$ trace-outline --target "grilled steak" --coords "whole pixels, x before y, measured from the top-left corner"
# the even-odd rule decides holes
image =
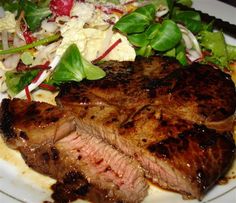
[[[195,64],[187,68],[181,68],[177,62],[159,57],[154,57],[147,59],[139,59],[134,62],[127,63],[107,62],[103,67],[108,73],[107,77],[99,81],[87,81],[79,84],[69,84],[65,85],[57,98],[58,104],[75,115],[77,124],[79,130],[103,139],[121,151],[136,159],[144,169],[146,176],[162,187],[180,192],[180,193],[200,199],[204,194],[229,167],[234,157],[235,146],[231,133],[233,126],[233,116],[236,104],[236,96],[234,84],[228,75],[207,65]]]
[[[207,65],[195,64],[187,68],[183,68],[174,60],[154,56],[148,59],[138,59],[134,62],[107,62],[101,65],[108,75],[103,79],[96,81],[84,81],[79,84],[73,83],[63,85],[57,99],[58,107],[43,103],[20,100],[3,100],[1,107],[1,128],[8,145],[20,151],[25,159],[27,164],[36,170],[60,180],[73,171],[78,172],[92,184],[106,191],[110,197],[128,202],[139,202],[145,197],[147,190],[147,184],[144,179],[143,170],[146,177],[163,188],[170,189],[191,197],[201,199],[204,195],[229,168],[234,158],[235,146],[231,133],[233,126],[233,116],[236,106],[236,96],[234,84],[228,75]]]
[[[148,185],[144,177],[143,172],[137,163],[125,155],[116,150],[110,145],[104,142],[99,138],[93,136],[85,132],[76,130],[76,125],[75,118],[58,107],[44,103],[32,102],[30,103],[25,100],[14,99],[14,100],[5,99],[2,102],[1,126],[7,143],[13,148],[18,150],[22,153],[23,157],[28,165],[39,172],[50,176],[62,182],[68,174],[74,173],[78,173],[87,179],[88,183],[93,185],[98,188],[103,190],[104,195],[115,200],[121,200],[127,202],[140,202],[147,194]]]

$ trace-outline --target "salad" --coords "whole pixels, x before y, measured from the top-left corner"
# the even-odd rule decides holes
[[[212,23],[208,24],[202,23],[199,13],[192,11],[183,11],[175,3],[191,6],[192,0],[101,0],[97,1],[89,0],[15,0],[11,1],[3,0],[0,4],[2,10],[0,18],[0,91],[11,97],[25,97],[29,100],[33,99],[31,94],[39,89],[45,89],[52,92],[57,91],[60,84],[72,81],[80,82],[84,79],[95,80],[103,78],[107,74],[98,65],[104,61],[110,60],[123,61],[134,61],[137,56],[148,57],[154,55],[162,55],[176,58],[184,66],[196,62],[209,64],[228,72],[232,72],[236,65],[236,46],[227,44],[222,32],[213,30]]]

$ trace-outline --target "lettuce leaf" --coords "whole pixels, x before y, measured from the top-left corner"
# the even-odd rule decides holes
[[[232,61],[236,61],[236,46],[231,45],[227,45],[226,49],[227,49],[228,56],[228,60],[231,62]]]
[[[10,96],[14,96],[15,95],[21,91],[28,85],[29,85],[34,78],[35,78],[39,71],[40,70],[30,70],[32,71],[17,72],[13,71],[9,71],[5,73],[6,80],[6,84],[8,89],[8,93]]]
[[[19,4],[17,0],[13,0],[9,2],[9,0],[1,0],[0,3],[0,7],[3,7],[5,11],[7,11],[14,12],[18,10],[19,6]]]
[[[217,65],[221,68],[228,68],[229,62],[227,47],[223,33],[219,31],[220,32],[214,32],[202,31],[199,38],[201,46],[205,49],[205,50],[210,51],[211,55],[205,57],[205,62],[208,62],[213,63]]]
[[[40,6],[35,3],[31,1],[25,0],[20,0],[20,3],[21,11],[22,9],[25,13],[25,18],[28,25],[31,31],[35,31],[38,27],[40,27],[42,20],[49,16],[51,13],[51,12],[47,4],[45,4],[43,8],[41,4]]]
[[[52,82],[49,82],[58,85],[65,82],[74,81],[79,82],[86,78],[86,79],[91,80],[96,80],[104,77],[107,74],[100,68],[92,64],[82,57],[78,48],[76,44],[71,44],[67,49],[61,58],[60,62],[59,63],[56,67],[51,78]]]

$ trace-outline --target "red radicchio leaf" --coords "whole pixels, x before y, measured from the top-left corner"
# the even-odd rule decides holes
[[[70,12],[72,8],[74,0],[51,0],[50,3],[50,9],[55,16],[70,16]]]
[[[27,25],[23,24],[22,23],[21,28],[23,32],[23,35],[27,44],[31,44],[33,42],[37,40],[37,38],[33,36],[31,31],[28,29]]]

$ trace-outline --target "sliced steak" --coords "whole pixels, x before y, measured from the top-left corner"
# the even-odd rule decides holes
[[[102,65],[107,74],[104,79],[97,81],[86,81],[79,84],[68,84],[64,85],[57,99],[58,104],[76,117],[78,131],[93,135],[108,142],[126,154],[135,158],[144,168],[146,176],[156,183],[165,188],[177,191],[185,195],[200,199],[229,168],[234,158],[235,146],[231,133],[233,126],[233,116],[236,105],[236,96],[234,84],[228,75],[207,65],[195,64],[187,68],[181,68],[176,61],[168,60],[158,57],[153,57],[148,59],[139,59],[135,62],[125,63],[109,62]]]
[[[134,62],[127,63],[112,62],[104,63],[102,67],[106,70],[107,75],[104,79],[95,81],[86,81],[79,84],[67,84],[63,86],[59,96],[57,97],[58,103],[74,103],[78,105],[90,106],[94,105],[101,106],[113,105],[125,111],[126,117],[129,117],[127,110],[134,112],[144,106],[149,105],[160,105],[167,110],[174,114],[178,115],[182,118],[188,120],[198,123],[207,125],[223,130],[232,130],[233,119],[229,120],[235,112],[236,104],[236,95],[234,83],[228,75],[219,70],[207,65],[194,64],[187,68],[180,68],[179,64],[174,60],[158,57],[152,57],[147,59],[144,58],[138,59]],[[227,125],[223,125],[223,120],[226,120]]]
[[[236,96],[234,84],[228,75],[207,65],[195,64],[187,68],[181,68],[176,61],[155,56],[147,59],[138,59],[134,62],[110,62],[100,65],[107,73],[106,78],[96,81],[84,81],[79,84],[75,83],[65,84],[57,98],[59,107],[54,107],[43,103],[20,100],[3,100],[1,111],[1,127],[6,141],[11,147],[20,150],[28,165],[42,173],[47,174],[63,182],[64,177],[74,171],[86,178],[88,182],[104,190],[112,197],[130,202],[140,202],[146,194],[147,186],[139,166],[140,163],[147,178],[165,188],[170,189],[191,197],[201,199],[204,195],[230,167],[235,155],[235,144],[231,134],[233,126],[233,116],[236,106]]]
[[[147,195],[148,184],[144,177],[143,171],[137,162],[131,159],[127,156],[121,153],[105,142],[101,139],[85,132],[77,130],[75,119],[71,113],[66,112],[58,107],[43,103],[35,102],[28,102],[25,100],[13,99],[15,100],[4,99],[2,103],[1,127],[6,141],[11,147],[20,151],[27,164],[36,171],[50,176],[62,182],[67,173],[78,172],[86,179],[88,183],[106,192],[106,196],[115,200],[121,200],[127,202],[139,202]]]

